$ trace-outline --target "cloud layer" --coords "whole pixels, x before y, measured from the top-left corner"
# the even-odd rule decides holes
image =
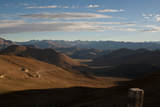
[[[62,31],[95,31],[104,31],[109,30],[126,31],[133,32],[138,30],[130,27],[135,25],[132,23],[113,22],[80,22],[46,22],[32,23],[28,23],[21,20],[16,20],[18,21],[12,20],[2,20],[4,21],[0,21],[0,34],[16,33],[23,32],[43,32],[47,31],[51,32]]]
[[[91,4],[87,6],[89,7],[87,8],[98,8],[99,6],[100,5],[95,5]]]
[[[75,19],[89,19],[104,18],[112,18],[112,16],[105,15],[94,13],[73,13],[68,12],[64,13],[47,13],[33,14],[20,15],[20,17],[25,18],[40,19],[57,19],[55,20],[60,19],[64,19],[68,20]]]
[[[76,8],[81,8],[78,6],[74,6],[74,5],[69,7],[69,6],[53,5],[43,6],[30,6],[26,5],[26,9],[47,9],[60,8],[73,8],[71,9]],[[101,6],[95,4],[91,4],[85,7],[82,8],[97,8]]]
[[[13,25],[9,26],[4,26],[6,27],[2,26],[5,24],[0,24],[0,34],[14,33],[25,32],[38,32],[53,31],[51,32],[60,31],[83,31],[81,30],[86,31],[98,31],[103,30],[103,26],[95,25],[95,23],[75,22],[77,23],[71,22],[44,22],[42,23],[26,23],[18,24],[14,23]]]
[[[155,21],[157,22],[160,22],[160,14],[143,14],[141,15],[145,18],[143,19]]]
[[[118,9],[120,10],[114,9],[104,9],[102,10],[98,10],[97,12],[105,13],[110,12],[122,12],[126,10],[122,9]]]
[[[34,9],[34,8],[38,9],[51,8],[58,8],[60,6],[54,5],[51,5],[47,6],[31,6],[25,7],[29,9]]]

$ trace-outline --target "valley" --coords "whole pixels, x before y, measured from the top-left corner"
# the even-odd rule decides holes
[[[160,35],[160,0],[0,0],[0,107],[160,107]]]
[[[150,86],[155,87],[155,92],[158,92],[159,88],[154,86],[158,84],[154,82],[159,80],[159,74],[160,68],[159,55],[160,55],[158,50],[154,50],[138,49],[137,50],[125,49],[123,48],[118,50],[107,52],[108,53],[99,54],[95,57],[90,57],[86,58],[78,59],[80,57],[70,57],[62,53],[58,50],[50,48],[39,48],[31,46],[19,45],[14,44],[5,48],[0,50],[0,104],[2,107],[6,107],[10,106],[15,107],[36,107],[34,106],[43,107],[48,107],[52,106],[57,107],[95,107],[99,106],[104,107],[115,107],[119,106],[126,107],[127,93],[128,89],[132,87],[137,87],[141,88],[145,90],[145,107],[149,107],[154,102],[157,107],[159,104],[156,99],[159,94],[154,95],[150,97],[149,96],[154,93],[152,88],[149,88]],[[93,52],[93,49],[85,49],[88,53]],[[80,55],[82,54],[79,50],[74,52]],[[65,48],[65,52],[70,52],[70,49]],[[21,101],[18,104],[17,101]],[[61,51],[64,49],[62,47]]]

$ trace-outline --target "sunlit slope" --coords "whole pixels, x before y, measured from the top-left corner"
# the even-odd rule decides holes
[[[0,54],[10,55],[14,55],[19,56],[31,58],[46,62],[52,64],[65,68],[73,66],[77,66],[81,64],[80,63],[69,57],[64,54],[63,54],[52,49],[42,49],[34,47],[27,46],[13,45],[11,46],[10,46],[0,51]]]
[[[60,88],[78,86],[97,87],[109,87],[115,84],[114,83],[111,79],[107,79],[94,77],[92,78],[94,79],[88,78],[84,75],[79,73],[77,73],[74,71],[67,71],[57,66],[43,62],[33,59],[29,58],[21,57],[10,55],[0,55],[0,91],[7,91],[16,90],[35,89],[54,88]]]

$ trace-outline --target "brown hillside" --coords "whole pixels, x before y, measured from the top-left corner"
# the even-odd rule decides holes
[[[17,45],[13,45],[8,47],[7,48],[2,50],[0,53],[3,54],[13,55],[25,57],[28,57],[36,59],[42,61],[52,64],[65,68],[66,67],[68,67],[80,65],[80,63],[72,59],[64,54],[54,51],[56,50],[50,49],[42,49],[33,47],[21,46]]]
[[[1,92],[5,91],[18,90],[35,89],[58,88],[70,87],[77,86],[96,87],[108,87],[112,86],[116,84],[117,83],[113,82],[119,80],[109,78],[107,79],[94,77],[94,79],[87,78],[87,77],[79,73],[74,72],[70,71],[67,71],[59,67],[43,62],[29,58],[21,57],[10,55],[0,55],[0,90]]]
[[[0,55],[0,63],[1,65],[0,70],[1,76],[5,74],[5,77],[0,79],[0,86],[1,92],[6,90],[11,91],[15,90],[36,89],[44,89],[42,90],[32,90],[16,92],[0,95],[0,104],[2,107],[6,107],[10,106],[15,107],[29,107],[27,106],[34,107],[36,106],[41,107],[48,107],[52,106],[57,107],[126,107],[127,103],[127,99],[128,89],[131,87],[136,87],[141,88],[145,90],[145,94],[144,107],[160,107],[159,99],[160,95],[159,93],[160,89],[159,84],[160,79],[159,75],[160,73],[158,72],[139,78],[126,84],[126,83],[120,84],[123,86],[110,87],[116,85],[115,82],[110,79],[99,78],[91,79],[87,78],[84,76],[73,72],[69,72],[56,66],[39,61],[28,58],[22,57],[4,55]],[[95,87],[93,88],[81,88],[83,87],[71,88],[75,86]],[[26,68],[30,71],[28,73],[23,71],[22,68]],[[36,72],[39,72],[40,78],[38,77]],[[99,88],[101,87],[108,87],[106,88]],[[18,104],[17,101],[21,101]],[[46,89],[47,88],[53,88],[51,89]]]

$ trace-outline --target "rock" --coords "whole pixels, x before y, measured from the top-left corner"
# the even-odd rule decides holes
[[[38,78],[42,77],[41,76],[38,71],[36,77]]]
[[[21,71],[25,72],[29,72],[29,69],[25,68],[22,68]]]
[[[5,76],[5,74],[0,74],[0,79],[3,79]]]

